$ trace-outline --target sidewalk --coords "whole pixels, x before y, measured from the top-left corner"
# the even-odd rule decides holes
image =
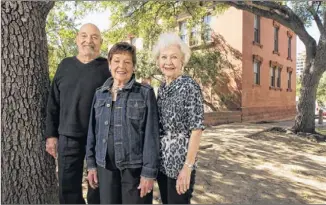
[[[266,126],[273,126],[277,127],[290,128],[294,125],[294,120],[287,120],[283,121],[279,121],[277,122],[266,123]],[[323,119],[323,124],[318,124],[318,119],[315,119],[315,127],[318,128],[326,129],[326,119]]]
[[[198,156],[199,160],[199,167],[197,171],[196,183],[192,201],[193,204],[240,203],[244,204],[265,203],[284,203],[288,204],[292,203],[299,204],[315,203],[326,204],[326,175],[325,171],[326,163],[326,145],[309,142],[299,138],[271,133],[262,133],[253,136],[249,136],[275,126],[290,127],[294,121],[284,121],[280,122],[259,124],[243,123],[237,123],[215,126],[207,128],[202,136],[201,147],[206,147],[206,149],[201,149]],[[154,198],[159,199],[157,189],[154,194]]]

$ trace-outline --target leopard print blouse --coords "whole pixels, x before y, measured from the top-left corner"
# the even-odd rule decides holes
[[[160,171],[169,177],[176,179],[183,166],[186,159],[190,135],[193,129],[204,129],[203,121],[204,117],[204,112],[202,94],[199,86],[190,76],[183,75],[174,80],[168,87],[163,82],[158,91],[158,105],[160,121]]]

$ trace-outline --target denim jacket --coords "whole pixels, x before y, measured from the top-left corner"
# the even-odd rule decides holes
[[[92,169],[98,166],[105,167],[106,163],[106,159],[108,144],[107,146],[110,126],[110,115],[114,114],[114,138],[115,160],[116,166],[121,170],[128,168],[142,168],[141,176],[149,178],[156,178],[158,170],[159,160],[159,124],[157,104],[153,88],[148,85],[144,85],[136,82],[134,76],[122,89],[118,90],[115,105],[114,113],[111,112],[112,96],[110,90],[113,83],[113,78],[109,78],[102,86],[96,90],[93,100],[90,117],[87,140],[86,153],[86,157],[88,169]]]

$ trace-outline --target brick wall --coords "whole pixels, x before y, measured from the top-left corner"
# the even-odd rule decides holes
[[[230,123],[237,122],[251,122],[270,121],[279,120],[294,119],[296,112],[296,106],[286,106],[282,107],[276,106],[274,107],[261,107],[243,108],[242,111],[222,111],[206,113],[204,115],[204,124],[210,126]]]
[[[288,43],[288,32],[292,32],[291,30],[280,24],[279,33],[279,55],[273,53],[274,47],[274,21],[270,19],[261,18],[261,46],[253,45],[254,35],[254,14],[247,12],[243,12],[243,65],[242,88],[242,108],[249,108],[254,109],[257,107],[266,107],[266,111],[270,107],[295,106],[296,74],[295,70],[296,66],[296,37],[293,33],[291,48],[292,52],[291,60],[287,59]],[[273,61],[283,66],[281,73],[281,89],[271,89],[270,70],[270,62]],[[253,64],[253,55],[260,56],[262,59],[260,71],[260,85],[254,85]],[[288,74],[287,69],[288,67],[293,69],[292,73],[291,84],[292,90],[288,90]]]
[[[236,122],[241,122],[241,111],[218,111],[220,112],[215,112],[205,113],[204,116],[204,123],[207,127],[207,125],[213,126],[216,125],[229,123]]]
[[[242,121],[244,122],[248,122],[269,121],[278,120],[289,119],[294,119],[294,118],[296,114],[296,107],[294,106],[285,106],[279,107],[281,106],[277,106],[273,107],[257,107],[243,108],[242,111]]]

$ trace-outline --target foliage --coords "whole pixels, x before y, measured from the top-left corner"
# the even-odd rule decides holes
[[[312,22],[314,19],[310,11],[315,11],[321,18],[322,14],[326,8],[326,3],[322,1],[292,1],[288,3],[290,4],[289,5],[298,17],[304,22],[307,27],[311,26]]]
[[[143,38],[145,43],[144,48],[150,49],[160,33],[167,31],[175,31],[178,25],[178,18],[183,18],[185,14],[190,16],[188,27],[190,28],[194,25],[201,23],[203,16],[207,14],[207,7],[213,7],[212,12],[213,14],[224,11],[227,7],[225,5],[212,2],[206,2],[178,1],[130,1],[126,2],[114,1],[109,2],[102,2],[103,6],[110,8],[112,14],[110,18],[112,25],[107,35],[111,42],[117,42],[125,39],[130,35]]]
[[[298,77],[297,75],[296,82],[296,96],[300,96],[301,82],[302,84],[301,80],[301,77]]]
[[[136,77],[139,78],[149,78],[154,76],[155,75],[159,74],[159,72],[158,68],[153,59],[150,52],[147,50],[141,50],[137,52],[137,62]]]
[[[319,85],[317,91],[317,99],[318,103],[324,105],[322,106],[326,106],[326,73],[324,73],[319,83]]]
[[[221,54],[218,50],[214,49],[207,49],[203,50],[197,50],[193,52],[190,59],[188,65],[184,68],[184,72],[196,79],[200,80],[202,85],[204,86],[213,85],[216,83],[216,77],[220,75],[218,74],[220,73],[223,66],[224,66],[223,61],[224,63],[223,58]]]
[[[110,17],[111,23],[111,27],[105,35],[111,43],[128,39],[128,37],[139,37],[144,39],[144,51],[138,52],[138,71],[137,73],[139,77],[148,77],[159,73],[157,67],[151,58],[150,51],[160,34],[167,31],[178,31],[178,19],[183,18],[187,18],[187,26],[189,31],[194,25],[203,25],[203,16],[207,15],[207,8],[210,8],[210,12],[214,15],[225,10],[228,7],[223,4],[218,4],[214,2],[202,2],[180,1],[130,1],[126,2],[114,1],[110,2],[102,2],[102,6],[110,8],[112,14]],[[203,77],[204,82],[208,80],[208,75],[212,74],[210,71],[206,72],[209,68],[215,69],[216,65],[207,59],[217,60],[221,55],[217,52],[194,52],[187,67],[185,69],[187,73],[192,74],[199,78]],[[197,67],[199,69],[193,69]]]

